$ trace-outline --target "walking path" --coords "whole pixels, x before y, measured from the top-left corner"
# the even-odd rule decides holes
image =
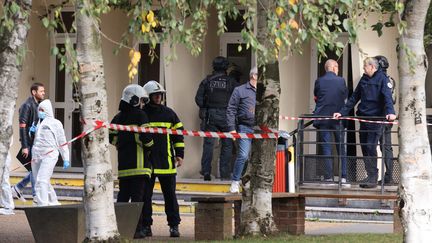
[[[337,234],[348,233],[392,233],[393,224],[387,223],[389,224],[369,223],[345,223],[323,222],[312,222],[306,221],[306,234],[311,235]],[[5,215],[0,215],[0,243],[30,243],[35,242],[32,235],[31,230],[26,217],[24,211],[20,210],[15,210],[16,215],[3,216]],[[152,229],[154,237],[145,240],[148,241],[159,241],[163,242],[172,241],[175,239],[169,237],[168,227],[166,223],[165,215],[157,215],[153,217],[154,223]],[[181,237],[174,240],[184,241],[194,241],[194,216],[190,214],[187,215],[182,215],[182,221],[180,227]]]

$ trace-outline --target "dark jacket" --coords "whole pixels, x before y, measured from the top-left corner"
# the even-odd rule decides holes
[[[31,96],[20,106],[19,111],[19,131],[21,146],[23,149],[26,148],[31,148],[33,144],[33,142],[34,136],[30,136],[29,131],[30,127],[33,125],[37,125],[38,121],[38,104],[35,100],[33,96]]]
[[[380,69],[379,69],[370,77],[364,74],[360,80],[355,90],[347,102],[345,106],[341,109],[340,113],[344,116],[348,115],[350,110],[361,100],[356,114],[359,116],[384,116],[390,114],[395,114],[395,110],[394,110],[391,91],[392,85],[389,80],[386,74]]]
[[[183,135],[155,134],[153,135],[154,143],[150,159],[153,169],[153,174],[161,176],[166,175],[175,175],[176,173],[175,157],[184,157],[184,141]],[[165,128],[169,129],[184,130],[183,125],[176,114],[173,110],[163,105],[147,104],[144,108],[145,113],[148,115],[149,121],[149,126],[152,127]]]
[[[318,78],[315,82],[314,93],[314,97],[316,104],[314,115],[325,116],[333,116],[334,112],[339,112],[344,105],[345,104],[345,100],[348,96],[348,92],[345,81],[342,77],[337,76],[335,73],[330,71]],[[314,122],[314,126],[317,127],[324,125],[333,125],[338,123],[334,120],[316,120]]]
[[[151,176],[151,164],[148,157],[150,152],[150,149],[153,144],[152,135],[147,133],[136,133],[125,131],[120,131],[110,130],[109,139],[111,144],[116,145],[118,152],[118,178],[145,176]],[[150,125],[148,123],[149,121],[145,112],[138,108],[130,105],[127,102],[121,101],[119,107],[120,112],[112,119],[111,123],[115,124],[128,125],[141,126],[145,127]]]
[[[230,131],[236,130],[236,125],[241,125],[254,126],[255,122],[255,116],[256,94],[256,89],[248,82],[235,88],[229,102],[227,110],[227,122],[229,130]]]
[[[231,76],[226,75],[225,71],[218,71],[220,72],[215,72],[211,75],[207,76],[200,84],[195,97],[195,101],[198,106],[203,109],[214,108],[222,108],[226,109],[227,106],[232,93],[235,87],[239,85],[237,83]]]

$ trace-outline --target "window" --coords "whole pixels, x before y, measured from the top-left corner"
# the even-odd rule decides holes
[[[139,44],[139,50],[141,54],[141,59],[139,63],[138,70],[138,84],[141,85],[147,84],[146,83],[151,80],[154,80],[158,82],[163,83],[161,79],[160,61],[161,57],[160,44],[157,44],[154,50],[154,57],[152,63],[150,52],[150,44]]]
[[[75,33],[75,31],[72,26],[75,19],[74,11],[62,11],[61,14],[61,19],[63,20],[67,33]],[[56,32],[59,33],[65,33],[63,26],[59,25],[58,25],[56,29]]]

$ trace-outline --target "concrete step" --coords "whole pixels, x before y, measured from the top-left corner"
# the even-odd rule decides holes
[[[70,186],[54,185],[54,188],[58,197],[77,198],[83,198],[83,187]],[[195,196],[212,195],[223,195],[227,193],[221,192],[216,192],[184,191],[177,191],[177,199],[179,200],[190,201],[190,198]],[[163,195],[161,190],[156,188],[153,193],[153,200],[163,200]],[[24,188],[23,193],[26,198],[31,198],[31,188],[29,187]],[[114,193],[113,197],[116,198],[119,190],[118,188],[114,188]]]
[[[329,220],[358,220],[363,221],[367,220],[376,221],[392,221],[392,216],[382,212],[392,211],[394,202],[386,200],[341,199],[311,198],[307,198],[306,202],[307,210],[307,217],[312,219]],[[229,191],[230,181],[213,180],[209,182],[198,179],[177,179],[177,195],[182,213],[194,213],[194,204],[190,202],[190,198],[194,196],[207,195],[218,195],[223,194]],[[52,178],[51,182],[55,189],[61,203],[78,203],[82,202],[83,188],[84,183],[82,174],[74,173],[55,173]],[[333,194],[337,193],[360,194],[382,193],[380,187],[373,189],[364,189],[354,185],[338,189],[337,185],[333,185],[314,183],[300,185],[299,190],[304,193],[326,193]],[[153,212],[160,213],[164,212],[164,207],[163,196],[160,188],[160,184],[156,181],[153,197]],[[25,203],[15,200],[17,207],[32,206],[32,199],[30,186],[24,189],[24,195],[29,200]],[[11,176],[11,184],[17,184],[26,173],[14,172]],[[382,192],[386,194],[394,194],[398,191],[396,186],[386,186]],[[115,199],[118,192],[118,186],[116,182],[113,196]]]
[[[346,208],[324,207],[316,207],[306,206],[306,219],[312,220],[329,221],[339,221],[370,222],[374,222],[393,223],[393,209],[376,209],[354,208]]]
[[[177,191],[190,192],[218,193],[224,193],[229,192],[231,181],[220,180],[218,179],[214,179],[211,181],[204,181],[201,179],[177,179]],[[83,189],[84,183],[83,175],[80,173],[59,173],[55,172],[51,179],[51,185],[79,187]],[[27,173],[21,172],[13,172],[10,177],[10,181],[13,186],[20,181]],[[160,185],[158,181],[156,181],[155,186],[155,190],[161,190]],[[118,181],[114,181],[114,185],[118,188]]]

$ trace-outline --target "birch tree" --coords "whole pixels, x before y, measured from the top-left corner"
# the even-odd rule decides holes
[[[400,201],[399,204],[401,211],[405,242],[430,242],[430,237],[432,234],[432,225],[430,221],[432,214],[432,169],[431,151],[428,138],[426,112],[425,82],[428,65],[423,42],[424,40],[424,30],[426,15],[430,4],[430,0],[408,0],[404,2],[404,7],[400,6],[401,20],[406,24],[406,28],[403,32],[399,40],[400,49],[399,54],[400,99],[399,103],[400,107],[399,112],[399,142],[400,146],[399,161],[401,165]]]
[[[119,241],[119,235],[117,227],[113,201],[113,174],[108,147],[108,129],[99,129],[83,138],[83,145],[82,156],[84,163],[84,204],[86,216],[86,238],[85,242],[111,242]],[[77,58],[79,77],[79,81],[78,85],[81,97],[81,117],[85,121],[84,130],[88,130],[94,126],[93,122],[97,120],[108,121],[107,96],[101,42],[98,20],[92,16],[98,16],[96,12],[91,9],[86,1],[77,1],[76,6],[77,50]]]
[[[26,50],[26,40],[30,26],[29,25],[29,17],[32,5],[32,0],[4,0],[3,5],[0,23],[0,176],[3,177],[3,172],[12,134],[13,117],[18,93],[19,82]],[[4,179],[0,177],[0,182]]]

